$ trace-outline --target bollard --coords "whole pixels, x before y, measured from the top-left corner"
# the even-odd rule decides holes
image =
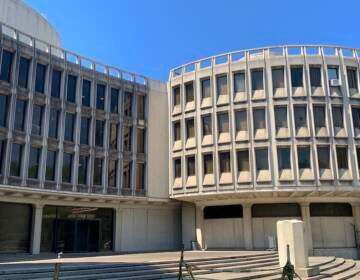
[[[54,271],[54,275],[53,280],[59,280],[60,278],[59,279],[60,275],[60,271],[61,263],[58,261],[55,264]],[[60,259],[62,254],[64,253],[61,252],[59,253],[58,254],[57,259],[59,260]]]

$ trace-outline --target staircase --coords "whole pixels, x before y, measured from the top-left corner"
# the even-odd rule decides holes
[[[279,267],[277,254],[274,252],[264,252],[261,253],[227,257],[209,257],[194,259],[188,262],[193,266],[193,272],[196,279],[219,279],[228,280],[232,279],[251,280],[251,279],[270,280],[280,279],[281,273]],[[61,268],[60,280],[98,280],[102,279],[121,280],[128,280],[132,279],[147,280],[163,279],[170,280],[177,279],[178,267],[178,262],[174,260],[172,261],[166,261],[139,263],[119,263],[63,264]],[[311,265],[319,265],[321,273],[315,277],[308,278],[308,280],[327,279],[360,279],[360,262],[331,257],[311,257]],[[28,279],[35,280],[53,280],[54,265],[44,264],[32,264],[31,266],[27,265],[0,265],[0,280],[24,280]],[[188,274],[184,272],[184,276]]]

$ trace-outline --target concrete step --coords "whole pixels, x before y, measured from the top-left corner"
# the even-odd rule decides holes
[[[336,275],[331,278],[334,280],[338,280],[355,279],[360,279],[360,264],[356,264],[352,269],[345,271]]]

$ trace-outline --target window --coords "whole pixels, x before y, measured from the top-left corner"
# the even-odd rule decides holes
[[[302,127],[307,127],[307,110],[306,105],[304,106],[294,106],[294,113],[295,125],[296,129],[298,129]]]
[[[117,142],[118,136],[117,138],[118,130],[118,124],[114,123],[111,123],[110,126],[110,131],[109,144],[109,148],[113,149],[117,149]]]
[[[14,128],[15,130],[24,131],[25,127],[26,114],[27,102],[23,100],[17,100],[16,102],[16,106],[15,119]]]
[[[187,174],[188,178],[190,176],[195,176],[195,157],[193,156],[189,156],[191,157],[187,157]]]
[[[213,174],[213,155],[211,154],[206,154],[203,156],[204,166],[204,173],[205,175],[209,174]]]
[[[272,77],[273,89],[282,88],[286,87],[285,86],[284,81],[284,67],[280,67],[282,68],[272,68]]]
[[[303,87],[303,67],[301,66],[292,66],[291,69],[291,81],[292,87]]]
[[[61,71],[59,71],[55,69],[53,69],[52,74],[51,91],[51,96],[56,98],[60,98],[61,84],[61,78],[62,74]]]
[[[327,71],[328,75],[328,79],[331,80],[335,79],[338,80],[339,78],[338,71],[338,67],[332,66],[328,66]]]
[[[7,122],[8,108],[8,97],[4,95],[0,95],[0,126],[5,127],[7,126]]]
[[[73,155],[69,153],[65,153],[64,151],[63,155],[62,172],[62,182],[71,183],[72,175],[72,167]]]
[[[218,113],[217,118],[218,116],[218,128],[219,134],[222,133],[228,133],[229,131],[229,118],[228,113]]]
[[[321,128],[326,126],[325,121],[325,106],[320,105],[315,105],[314,108],[314,121],[315,127],[316,129]]]
[[[104,110],[105,108],[105,92],[106,86],[102,84],[97,84],[97,88],[96,103],[96,109],[100,110]]]
[[[254,204],[251,209],[251,216],[256,218],[285,217],[301,217],[301,209],[298,203],[273,203],[271,204]]]
[[[78,184],[82,185],[86,185],[87,183],[87,176],[88,160],[88,156],[80,155],[79,154],[78,172]]]
[[[20,57],[19,67],[18,82],[18,86],[22,88],[27,88],[28,86],[28,80],[30,64],[30,59],[24,58],[25,57]]]
[[[3,174],[3,165],[5,157],[6,141],[7,140],[0,140],[0,174]]]
[[[204,209],[204,219],[223,219],[242,218],[243,216],[243,210],[241,205],[223,205],[221,206],[206,206]]]
[[[58,136],[58,127],[60,111],[54,108],[51,108],[50,111],[49,129],[48,133],[48,137],[55,138],[59,137]]]
[[[124,151],[131,152],[132,144],[132,127],[128,126],[124,126],[123,145],[123,147]]]
[[[142,95],[138,95],[137,97],[138,101],[137,106],[137,115],[138,119],[143,120],[145,119],[145,114],[146,106],[145,99],[146,101],[146,96]]]
[[[343,122],[343,110],[341,106],[333,106],[332,108],[333,126],[335,127],[342,128],[344,127]]]
[[[210,135],[212,135],[212,120],[211,115],[207,115],[202,117],[202,130],[203,136]]]
[[[143,163],[137,163],[136,166],[136,189],[141,190],[145,189],[145,164]]]
[[[5,50],[3,50],[1,65],[0,74],[0,80],[8,82],[10,82],[11,78],[12,66],[13,55],[12,53]]]
[[[211,93],[210,78],[206,78],[201,80],[201,96],[202,98],[206,98],[211,97]]]
[[[30,147],[29,163],[28,172],[28,177],[31,178],[36,179],[38,178],[39,168],[40,159],[41,149],[39,148],[34,147]]]
[[[178,122],[174,122],[173,127],[174,131],[173,129],[174,133],[174,141],[182,140],[181,139],[181,132],[180,121],[176,121]]]
[[[231,172],[230,154],[230,152],[221,152],[219,153],[220,169],[220,173],[227,173]]]
[[[330,151],[329,146],[318,146],[317,148],[317,152],[319,169],[330,169]]]
[[[21,144],[13,143],[12,146],[11,156],[10,167],[10,176],[13,176],[20,177],[21,173],[21,169],[22,157],[23,147]]]
[[[42,131],[42,123],[44,107],[39,105],[34,104],[33,107],[32,126],[32,128],[31,133],[34,135],[41,135]]]
[[[338,169],[348,169],[348,154],[347,147],[336,147],[336,148],[337,161]]]
[[[103,172],[102,171],[103,163],[103,159],[99,158],[95,158],[94,161],[94,168],[93,179],[93,183],[94,185],[101,186],[102,184],[102,176]]]
[[[251,73],[252,90],[262,90],[264,89],[263,80],[263,69],[253,69],[252,68]]]
[[[190,82],[185,84],[185,92],[186,102],[190,102],[194,101],[194,93],[193,82]]]
[[[317,67],[313,66],[315,67],[310,67],[310,81],[311,87],[320,87],[322,86],[321,77],[321,68],[319,67]]]
[[[240,92],[244,92],[246,91],[245,80],[245,73],[243,72],[237,72],[239,73],[234,73],[234,91],[235,93]]]
[[[180,99],[181,101],[180,94],[180,86],[175,86],[177,87],[173,87],[173,102],[174,106],[176,106],[180,105]]]
[[[82,105],[85,106],[90,107],[91,99],[91,81],[84,79],[83,78],[82,89]]]
[[[256,169],[258,171],[264,170],[268,170],[269,169],[268,162],[268,149],[266,148],[259,148],[255,150]]]
[[[37,63],[36,68],[36,72],[35,87],[35,91],[40,93],[44,93],[45,85],[46,67],[47,66],[40,63]]]
[[[279,170],[290,169],[291,169],[290,151],[290,148],[288,147],[278,147],[277,151],[278,161],[278,166]]]
[[[357,69],[347,67],[347,73],[348,83],[349,89],[353,89],[357,90],[358,89],[357,80]]]
[[[360,108],[352,107],[352,115],[354,128],[359,129],[360,129]]]
[[[95,145],[99,147],[103,147],[104,131],[105,121],[100,120],[96,120],[95,137]]]
[[[110,109],[111,113],[116,113],[116,115],[119,111],[118,107],[119,99],[119,90],[114,88],[111,88],[111,92],[110,105]]]
[[[116,174],[117,166],[117,160],[111,160],[113,159],[109,160],[108,173],[108,186],[114,188],[116,188],[117,182],[116,178],[117,178]]]
[[[91,119],[87,117],[82,117],[81,120],[80,138],[80,144],[85,145],[89,145],[89,139],[90,123]]]
[[[286,107],[280,106],[282,107],[275,107],[275,121],[276,129],[285,128],[289,127],[288,126],[287,119],[287,107]]]
[[[131,187],[131,178],[132,170],[131,172],[132,166],[132,162],[124,162],[123,165],[123,188],[130,189]]]
[[[194,119],[187,119],[186,122],[186,135],[187,139],[192,138],[196,137],[195,136],[194,125]]]
[[[311,203],[310,206],[310,216],[313,217],[353,217],[352,209],[351,204],[345,203]]]
[[[248,150],[239,150],[241,151],[237,151],[237,164],[238,172],[249,171],[250,171],[249,157],[249,153]]]
[[[360,171],[360,149],[359,145],[356,149],[357,157],[358,168]],[[3,148],[4,150],[4,147]]]
[[[311,168],[310,161],[310,147],[306,146],[304,147],[298,147],[297,152],[299,169],[309,169]]]
[[[137,152],[140,153],[145,153],[145,129],[139,128],[137,130]]]
[[[253,109],[254,127],[255,130],[260,129],[264,129],[266,128],[265,121],[265,110],[261,108],[262,109]]]
[[[74,130],[75,114],[74,114],[67,112],[66,111],[65,118],[65,127],[64,140],[69,141],[73,141]]]
[[[73,75],[68,75],[67,88],[67,98],[66,100],[70,102],[75,103],[76,101],[76,91],[77,77]]]
[[[49,181],[53,181],[55,180],[56,164],[56,151],[48,150],[47,152],[46,169],[45,179]]]
[[[220,76],[216,77],[216,81],[217,93],[218,96],[222,95],[226,95],[228,94],[227,85],[227,76],[225,75]]]
[[[236,126],[236,131],[247,131],[247,111],[245,110],[240,110],[235,112]]]
[[[174,178],[181,178],[181,159],[179,158],[177,159],[175,159],[174,162]]]
[[[124,97],[124,114],[125,116],[130,117],[132,116],[132,96],[133,96],[131,92],[125,92]]]

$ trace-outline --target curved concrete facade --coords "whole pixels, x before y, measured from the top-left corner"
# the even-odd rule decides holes
[[[2,0],[0,3],[0,21],[15,28],[20,31],[25,33],[45,42],[58,47],[62,44],[58,33],[50,23],[40,14],[32,8],[27,5],[21,0]]]

